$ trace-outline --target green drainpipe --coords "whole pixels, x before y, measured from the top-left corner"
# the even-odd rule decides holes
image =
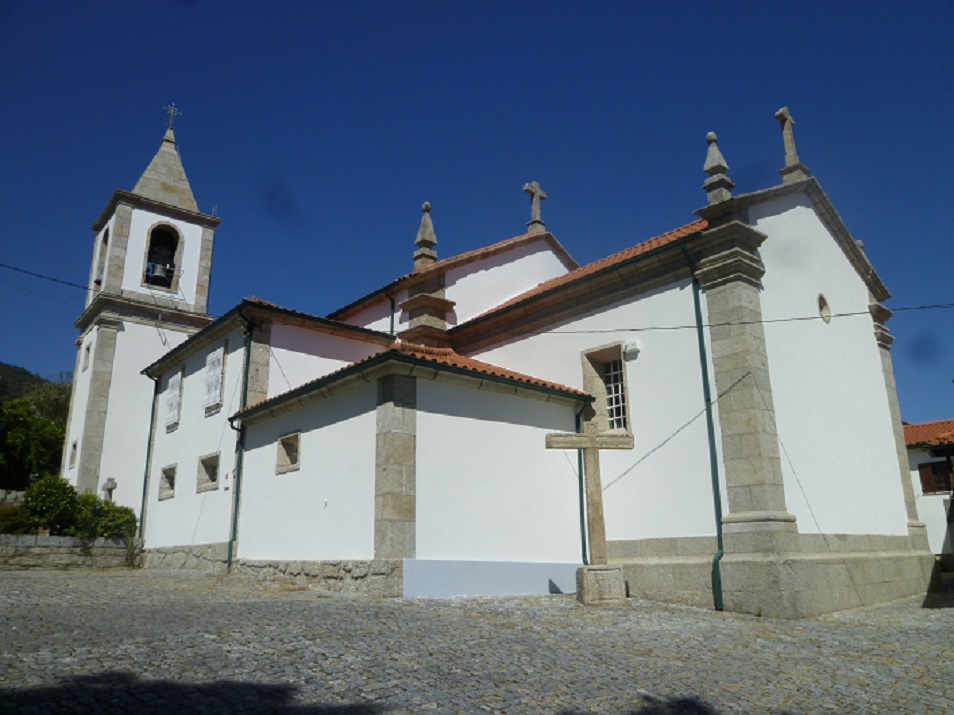
[[[701,306],[699,281],[695,274],[695,266],[687,250],[682,245],[681,249],[690,267],[692,284],[696,327],[704,395],[709,452],[711,481],[717,537],[717,551],[712,560],[712,580],[715,610],[723,611],[723,599],[720,561],[724,554],[722,526],[722,507],[718,473],[718,463],[716,450],[709,375]]]
[[[237,453],[236,459],[231,527],[231,535],[228,543],[227,562],[227,570],[231,571],[233,563],[233,557],[234,545],[237,539],[238,521],[238,512],[240,504],[240,497],[242,474],[244,459],[244,448],[245,432],[244,427],[235,428],[230,417],[230,426],[238,432]],[[242,318],[245,322],[245,338],[243,380],[240,410],[244,409],[247,405],[253,327],[251,321],[242,314]]]
[[[149,481],[150,464],[153,445],[159,389],[160,382],[159,378],[151,378],[154,382],[154,390],[150,423],[148,435],[147,451],[145,463],[138,536],[139,540],[144,538],[144,524],[146,512],[146,505]]]
[[[584,482],[583,453],[582,449],[577,449],[578,474],[579,490],[579,502],[581,538],[582,561],[583,565],[589,565],[588,556],[587,529],[585,511],[585,489]],[[582,433],[582,416],[586,408],[585,404],[576,414],[575,421],[576,430],[577,434]]]

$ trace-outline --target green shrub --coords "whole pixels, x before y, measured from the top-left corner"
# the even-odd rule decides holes
[[[25,507],[21,505],[6,504],[0,506],[0,533],[9,534],[25,534],[34,533],[35,529],[30,522],[29,514]]]
[[[112,502],[106,502],[102,504],[102,509],[98,525],[98,535],[109,538],[128,537],[134,537],[137,523],[134,511],[128,507],[119,506]]]
[[[34,528],[47,528],[52,535],[62,535],[72,526],[76,509],[77,497],[75,490],[67,481],[54,474],[48,474],[38,479],[26,489],[23,505],[29,514],[31,523]]]
[[[67,535],[85,539],[94,538],[99,534],[100,522],[102,518],[104,509],[104,502],[95,494],[87,492],[80,494],[76,497],[74,515],[71,526],[64,531]]]

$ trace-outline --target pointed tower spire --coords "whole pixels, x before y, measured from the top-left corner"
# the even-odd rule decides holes
[[[783,107],[775,113],[776,119],[780,122],[785,150],[785,168],[778,170],[783,179],[783,184],[798,181],[807,178],[810,171],[805,165],[800,162],[796,149],[793,129],[795,122],[789,111],[788,107]]]
[[[430,202],[425,202],[422,206],[423,215],[420,224],[415,241],[417,248],[413,255],[415,270],[425,267],[433,263],[437,260],[437,254],[433,247],[437,244],[436,236],[430,215],[431,207]]]
[[[735,185],[726,174],[729,168],[717,144],[717,136],[715,132],[708,132],[706,139],[709,144],[703,170],[709,177],[702,185],[707,194],[709,206],[732,198],[731,190]]]
[[[133,188],[132,193],[146,198],[193,211],[199,211],[178,152],[172,125],[176,116],[180,116],[181,112],[174,105],[165,108],[169,116],[169,125],[162,140],[159,150]]]

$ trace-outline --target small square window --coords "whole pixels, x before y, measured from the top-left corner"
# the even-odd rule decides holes
[[[292,471],[298,470],[300,466],[300,432],[297,432],[279,437],[277,445],[277,462],[276,473],[280,474]]]
[[[219,475],[219,465],[220,459],[219,454],[214,454],[199,458],[197,481],[197,492],[201,492],[218,489]]]
[[[174,497],[175,492],[176,470],[176,465],[172,465],[162,468],[159,485],[159,499],[164,500]]]
[[[950,463],[946,461],[922,463],[918,465],[919,472],[923,494],[937,494],[941,493],[946,494],[951,492],[954,479]]]
[[[78,441],[74,440],[71,444],[69,456],[69,469],[75,468],[77,460],[78,452]]]

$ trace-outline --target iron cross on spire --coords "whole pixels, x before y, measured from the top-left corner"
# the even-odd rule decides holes
[[[182,116],[182,112],[178,109],[174,103],[164,107],[164,111],[168,114],[169,118],[168,128],[172,129],[176,117]]]
[[[533,181],[524,185],[523,191],[531,195],[531,221],[527,224],[530,233],[542,232],[545,231],[545,225],[541,218],[541,200],[547,199],[547,195],[542,189],[538,181]]]

